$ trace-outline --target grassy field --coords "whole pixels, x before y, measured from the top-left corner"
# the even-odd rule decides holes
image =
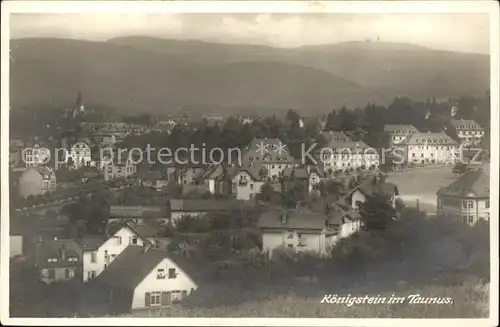
[[[483,284],[480,280],[470,279],[465,281],[460,285],[446,287],[437,285],[431,285],[420,288],[408,288],[403,285],[395,286],[393,292],[389,292],[369,295],[374,296],[379,295],[388,299],[394,294],[399,297],[406,297],[405,303],[399,304],[355,304],[351,306],[344,304],[321,303],[322,297],[306,298],[293,293],[281,296],[276,296],[264,301],[254,301],[235,306],[218,306],[210,308],[188,308],[178,305],[169,308],[150,311],[135,312],[125,317],[260,317],[289,318],[293,317],[330,318],[468,318],[472,317],[485,318],[489,315],[488,299],[489,295],[489,284]],[[408,295],[419,294],[423,297],[451,298],[453,302],[449,304],[423,304],[409,303]]]
[[[489,249],[488,226],[469,227],[461,224],[452,224],[443,219],[427,219],[424,213],[407,208],[407,219],[395,222],[391,229],[384,232],[366,233],[356,238],[349,238],[350,246],[358,244],[368,250],[346,261],[339,258],[328,259],[319,264],[306,264],[308,277],[297,278],[303,266],[298,263],[270,266],[265,269],[245,269],[242,273],[246,276],[238,277],[231,270],[215,284],[211,283],[202,287],[182,303],[169,308],[131,313],[127,317],[318,317],[343,318],[488,318],[489,294]],[[321,303],[325,294],[336,294],[340,296],[379,296],[388,298],[393,295],[407,299],[402,304],[356,304],[349,306],[345,304]],[[449,298],[452,302],[440,304],[410,303],[408,296],[416,294],[428,298]],[[262,272],[276,269],[270,274]]]

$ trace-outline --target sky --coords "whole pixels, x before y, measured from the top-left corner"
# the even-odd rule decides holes
[[[60,37],[102,41],[119,36],[138,35],[177,39],[194,39],[230,43],[259,44],[277,47],[294,47],[309,45],[331,44],[348,41],[360,41],[379,37],[381,41],[410,43],[436,49],[489,54],[489,22],[487,14],[462,13],[430,14],[354,14],[350,13],[338,14],[201,14],[145,13],[117,13],[29,14],[11,14],[10,30],[12,38],[39,37]]]

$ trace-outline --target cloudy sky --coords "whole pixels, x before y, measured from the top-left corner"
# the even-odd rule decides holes
[[[62,37],[93,40],[105,40],[116,36],[139,35],[178,39],[194,39],[224,42],[261,44],[279,47],[293,47],[305,45],[330,44],[347,41],[373,39],[380,37],[380,41],[412,43],[432,48],[466,52],[489,53],[489,25],[488,16],[484,14],[260,14],[167,14],[130,13],[113,14],[83,13],[79,14],[12,14],[11,19],[11,34],[12,38],[35,37]]]

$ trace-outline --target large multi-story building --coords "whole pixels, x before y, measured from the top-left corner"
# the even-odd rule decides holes
[[[276,178],[280,176],[285,168],[291,168],[297,166],[298,162],[290,153],[285,143],[277,138],[255,138],[247,147],[241,159],[241,167],[265,167],[268,173],[267,178]]]
[[[437,193],[437,211],[439,216],[454,218],[472,226],[480,220],[484,220],[488,221],[490,216],[490,201],[489,176],[481,169],[469,171],[458,179],[449,185],[440,189]]]
[[[354,169],[358,168],[375,169],[379,166],[379,155],[376,149],[370,147],[362,141],[354,141],[343,132],[333,131],[320,133],[325,141],[324,146],[319,149],[316,149],[316,155],[320,161],[324,166],[324,171],[334,171]]]
[[[478,124],[473,120],[465,120],[462,119],[458,120],[452,120],[451,123],[454,127],[456,131],[457,135],[460,139],[463,146],[468,147],[478,145],[480,144],[484,136],[484,129]]]
[[[388,137],[388,144],[390,148],[392,148],[399,144],[403,142],[409,137],[413,134],[420,132],[412,125],[407,125],[403,124],[399,125],[391,125],[389,124],[384,126],[384,133],[386,133]]]
[[[414,133],[403,142],[399,144],[395,147],[402,150],[398,155],[403,156],[407,163],[418,164],[452,164],[461,158],[460,148],[458,143],[450,137],[444,133]]]

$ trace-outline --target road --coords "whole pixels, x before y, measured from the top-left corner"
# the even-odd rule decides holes
[[[397,185],[399,189],[402,198],[408,206],[415,206],[418,198],[419,202],[420,208],[429,212],[435,212],[436,210],[437,195],[436,194],[439,189],[450,184],[458,178],[459,176],[453,174],[451,165],[448,166],[420,168],[413,170],[401,172],[392,172],[387,175],[386,182],[391,182]],[[489,174],[489,164],[486,163],[482,166],[485,173]]]

